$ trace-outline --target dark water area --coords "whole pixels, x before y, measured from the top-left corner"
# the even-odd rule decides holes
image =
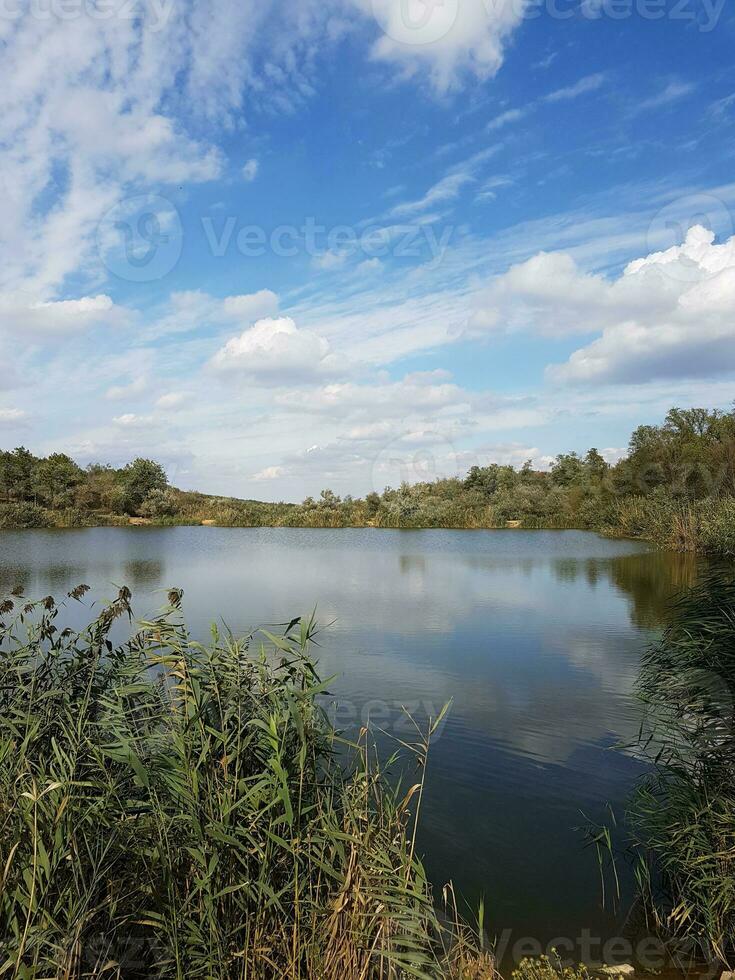
[[[366,721],[403,740],[410,732],[403,705],[421,721],[453,702],[430,753],[419,843],[430,877],[438,886],[450,879],[472,910],[484,895],[486,928],[492,937],[512,929],[509,946],[522,938],[578,940],[584,929],[602,938],[618,934],[629,905],[630,875],[622,866],[623,901],[619,912],[602,908],[598,863],[580,828],[587,821],[610,821],[609,804],[619,818],[641,766],[622,745],[635,739],[641,714],[633,694],[641,653],[665,623],[670,597],[695,580],[699,564],[690,557],[655,552],[642,543],[609,540],[578,531],[425,531],[181,528],[0,532],[0,594],[22,584],[27,596],[61,595],[82,581],[93,587],[85,608],[72,603],[63,615],[76,626],[90,618],[89,603],[114,596],[116,584],[132,588],[136,615],[143,616],[163,605],[168,587],[184,588],[184,611],[193,635],[203,640],[213,619],[224,621],[237,634],[261,624],[283,623],[314,608],[325,628],[316,652],[322,677],[334,676],[328,708],[339,726],[353,732]]]

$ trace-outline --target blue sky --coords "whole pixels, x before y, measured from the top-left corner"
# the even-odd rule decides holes
[[[161,459],[178,486],[267,499],[299,499],[326,486],[357,494],[401,481],[461,474],[476,461],[547,464],[557,452],[595,445],[611,459],[619,457],[635,424],[658,421],[672,404],[728,407],[735,396],[734,12],[720,0],[308,0],[298,3],[171,0],[7,0],[0,13],[2,199],[0,290],[0,444],[118,463],[140,454]]]

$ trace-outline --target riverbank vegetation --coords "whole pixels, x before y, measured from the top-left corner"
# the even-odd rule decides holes
[[[169,606],[157,618],[133,628],[132,637],[116,644],[115,635],[130,636],[131,594],[126,588],[80,632],[65,628],[53,598],[29,604],[18,593],[2,601],[0,606],[0,976],[39,978],[321,978],[321,980],[444,977],[489,980],[493,962],[457,918],[452,922],[435,911],[435,899],[413,844],[423,791],[423,775],[413,784],[388,782],[363,732],[359,744],[342,743],[317,702],[326,685],[318,678],[307,648],[314,637],[314,621],[295,620],[277,634],[266,632],[240,639],[214,629],[208,647],[191,642],[179,613],[180,593],[169,593]],[[432,732],[418,730],[408,750],[422,775]],[[81,603],[87,587],[79,586],[65,600]]]
[[[0,454],[0,527],[76,526],[138,522],[165,524],[206,522],[226,526],[374,527],[393,528],[494,528],[506,526],[589,529],[612,535],[644,538],[670,549],[720,555],[735,555],[735,412],[699,409],[671,409],[661,426],[641,426],[632,433],[627,456],[611,466],[594,447],[582,456],[575,453],[559,454],[547,472],[535,470],[529,462],[520,468],[492,463],[472,467],[464,479],[442,479],[371,492],[363,498],[341,497],[328,489],[300,504],[274,503],[212,496],[170,488],[163,468],[151,460],[138,459],[120,470],[97,464],[82,469],[64,453],[38,459],[22,448]]]
[[[735,969],[735,582],[730,568],[713,572],[681,596],[673,610],[673,620],[660,642],[651,648],[643,660],[638,688],[647,710],[639,742],[652,767],[635,794],[629,813],[640,893],[650,924],[673,942],[672,949],[680,948],[684,959],[697,952],[705,962],[718,962]]]

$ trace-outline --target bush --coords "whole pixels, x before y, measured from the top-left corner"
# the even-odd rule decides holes
[[[0,529],[13,529],[46,528],[53,525],[47,513],[43,508],[31,503],[0,504]]]
[[[139,507],[139,514],[144,517],[148,517],[153,519],[158,518],[174,516],[178,511],[178,502],[176,493],[170,489],[152,489],[145,497]]]

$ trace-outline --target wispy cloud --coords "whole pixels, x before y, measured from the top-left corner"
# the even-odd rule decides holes
[[[671,81],[659,92],[644,99],[632,108],[634,113],[642,112],[662,107],[675,102],[689,95],[696,87],[693,83],[689,83],[677,81]]]
[[[590,92],[595,91],[602,87],[606,79],[606,73],[596,73],[582,78],[572,85],[560,88],[544,96],[541,101],[552,103],[556,102],[572,100]]]
[[[509,124],[519,121],[531,112],[533,108],[533,104],[522,108],[516,108],[505,111],[490,121],[486,127],[488,131],[495,131]]]

